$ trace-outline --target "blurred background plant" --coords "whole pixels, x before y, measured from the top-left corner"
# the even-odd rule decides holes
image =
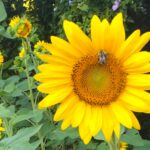
[[[42,111],[35,108],[33,110],[28,94],[32,91],[35,98],[35,105],[41,99],[42,94],[38,93],[36,89],[37,84],[32,77],[36,71],[35,66],[40,63],[35,54],[39,51],[39,47],[36,52],[37,46],[44,46],[42,42],[37,43],[40,39],[50,43],[49,35],[58,35],[65,38],[62,26],[63,20],[66,19],[71,20],[79,24],[86,33],[90,35],[90,20],[94,13],[102,18],[108,18],[110,21],[114,15],[121,11],[124,15],[124,21],[127,33],[128,36],[135,29],[140,28],[142,32],[150,30],[150,0],[69,0],[0,0],[0,51],[2,52],[4,59],[4,63],[0,67],[0,69],[3,68],[2,75],[2,79],[0,79],[0,117],[2,117],[6,131],[2,133],[2,139],[0,142],[0,150],[27,150],[35,150],[37,149],[42,150],[46,149],[67,150],[82,150],[87,149],[92,150],[107,150],[108,146],[104,141],[104,136],[100,133],[94,138],[90,144],[84,145],[80,140],[76,129],[69,128],[65,131],[60,131],[60,125],[52,121],[53,114],[55,110],[55,107],[50,110],[46,110]],[[142,128],[143,129],[139,132],[133,129],[126,132],[122,127],[122,135],[121,140],[129,144],[127,149],[140,150],[149,150],[150,144],[150,115],[136,114],[140,120]],[[35,51],[26,52],[20,38],[16,38],[9,28],[8,28],[10,21],[14,16],[27,17],[30,21],[32,25],[32,31],[28,41],[32,49],[36,48]],[[26,76],[26,63],[24,57],[28,62],[28,71],[31,84],[29,90],[28,80]],[[33,56],[36,62],[30,59]],[[149,44],[146,49],[150,48]]]

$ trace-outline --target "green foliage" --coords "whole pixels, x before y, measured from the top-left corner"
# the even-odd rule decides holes
[[[5,20],[7,16],[4,5],[2,1],[3,0],[0,0],[0,11],[1,9],[0,14],[0,22],[4,20],[4,18]]]
[[[123,12],[125,18],[124,20],[128,35],[133,29],[140,28],[144,31],[149,30],[150,22],[148,19],[150,17],[149,8],[150,1],[146,0],[122,0],[120,6],[117,11],[112,11],[113,0],[73,0],[70,4],[68,0],[30,0],[29,8],[25,8],[23,4],[23,0],[0,0],[0,48],[4,54],[5,60],[2,70],[2,74],[0,80],[0,117],[2,117],[4,126],[6,131],[2,133],[2,138],[0,141],[0,150],[60,150],[109,150],[109,146],[106,142],[102,132],[99,132],[91,141],[88,145],[84,145],[79,136],[77,129],[69,128],[64,131],[60,130],[60,124],[53,121],[53,117],[57,106],[50,109],[41,110],[37,109],[38,102],[46,95],[39,93],[36,89],[38,83],[32,78],[37,71],[37,66],[42,62],[34,55],[32,51],[27,52],[26,57],[22,59],[17,56],[23,41],[14,37],[8,27],[11,18],[17,15],[22,16],[27,16],[32,23],[34,29],[31,36],[28,40],[32,50],[34,45],[39,39],[49,41],[49,35],[58,35],[62,37],[65,37],[62,25],[65,19],[73,21],[80,25],[83,30],[88,34],[90,34],[90,20],[93,15],[96,14],[102,18],[108,18],[109,20],[120,11]],[[150,139],[144,140],[136,129],[127,130],[123,128],[121,130],[121,140],[129,144],[129,149],[136,150],[149,150],[150,144]]]

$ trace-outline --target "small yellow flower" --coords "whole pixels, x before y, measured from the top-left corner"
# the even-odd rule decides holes
[[[2,136],[1,134],[4,130],[5,132],[5,128],[3,127],[2,126],[2,119],[0,117],[0,139]]]
[[[27,11],[28,11],[34,8],[33,3],[32,5],[33,0],[23,0],[23,7],[25,7]]]
[[[38,51],[48,50],[47,49],[47,45],[49,45],[49,44],[42,40],[41,42],[40,40],[34,45],[34,49]]]
[[[0,51],[0,65],[4,62],[4,58],[2,54],[1,53]]]
[[[26,52],[24,48],[22,48],[19,54],[20,59],[21,58],[25,57],[26,53]]]
[[[127,150],[128,146],[128,144],[124,142],[120,142],[119,145],[120,150]]]
[[[27,38],[27,36],[31,33],[32,27],[32,26],[28,19],[24,18],[20,18],[18,15],[17,17],[15,17],[12,19],[11,20],[9,25],[12,29],[13,30],[15,31],[17,37],[26,38]]]

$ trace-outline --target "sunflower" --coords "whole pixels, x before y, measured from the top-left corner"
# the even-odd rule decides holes
[[[4,58],[1,52],[0,53],[0,65],[4,62]]]
[[[15,32],[17,37],[26,38],[27,38],[30,33],[31,33],[32,27],[32,26],[28,19],[24,18],[20,18],[19,16],[12,18],[9,24],[10,28]]]
[[[89,143],[92,137],[96,135],[100,131],[102,131],[107,141],[111,139],[113,132],[119,139],[120,135],[120,126],[122,125],[127,128],[133,128],[140,129],[140,125],[136,117],[133,112],[141,112],[150,113],[150,94],[144,90],[150,90],[150,75],[145,73],[150,72],[150,53],[145,51],[140,51],[150,39],[150,31],[140,35],[140,30],[136,30],[125,40],[125,29],[124,29],[122,13],[118,13],[113,19],[111,23],[110,23],[105,19],[101,21],[95,14],[91,20],[91,39],[85,35],[79,26],[70,21],[65,20],[63,25],[68,41],[68,42],[56,36],[51,36],[51,42],[48,46],[48,49],[52,55],[44,54],[39,55],[40,59],[46,62],[38,67],[41,72],[34,76],[36,80],[42,82],[42,84],[38,86],[38,90],[48,94],[38,105],[39,109],[48,108],[59,103],[59,106],[54,116],[54,121],[62,121],[61,129],[65,129],[71,125],[73,128],[78,127],[80,136],[85,144]]]

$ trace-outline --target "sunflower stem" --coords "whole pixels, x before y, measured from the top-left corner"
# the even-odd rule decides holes
[[[28,61],[26,57],[25,59],[25,67],[26,65],[25,71],[27,78],[28,86],[30,94],[29,93],[29,98],[31,102],[33,110],[34,108],[35,110],[34,99],[32,89],[32,87],[29,73],[28,68]]]
[[[6,118],[3,118],[3,123],[5,131],[8,137],[9,137],[13,136],[13,127],[12,126]]]
[[[29,93],[29,98],[31,102],[32,108],[34,111],[36,109],[36,105],[34,101],[34,99],[32,87],[32,81],[30,77],[29,71],[29,67],[28,62],[27,52],[31,53],[31,47],[30,43],[27,39],[22,41],[23,45],[24,48],[26,52],[25,61],[25,71],[27,79],[29,91],[30,95]],[[38,135],[38,137],[41,142],[41,150],[45,150],[45,144],[43,140],[43,138],[39,130]],[[33,60],[32,60],[34,65],[35,65]],[[38,123],[35,124],[38,125]]]
[[[2,79],[3,71],[3,64],[1,64],[0,67],[0,79]]]
[[[25,71],[27,79],[29,91],[30,95],[29,93],[29,98],[31,102],[33,110],[34,108],[35,110],[34,98],[32,88],[32,82],[30,77],[29,70],[28,62],[27,53],[29,48],[28,44],[26,40],[22,40],[24,41],[21,43],[23,43],[23,47],[24,47],[26,53],[25,60]]]
[[[108,142],[109,149],[112,150],[119,150],[120,149],[118,145],[118,140],[113,133],[112,140],[111,138],[110,142]]]
[[[27,47],[28,49],[33,63],[34,65],[34,69],[36,73],[38,72],[36,68],[37,68],[38,64],[38,63],[34,57],[33,51],[32,51],[30,42],[28,38],[26,39]]]

